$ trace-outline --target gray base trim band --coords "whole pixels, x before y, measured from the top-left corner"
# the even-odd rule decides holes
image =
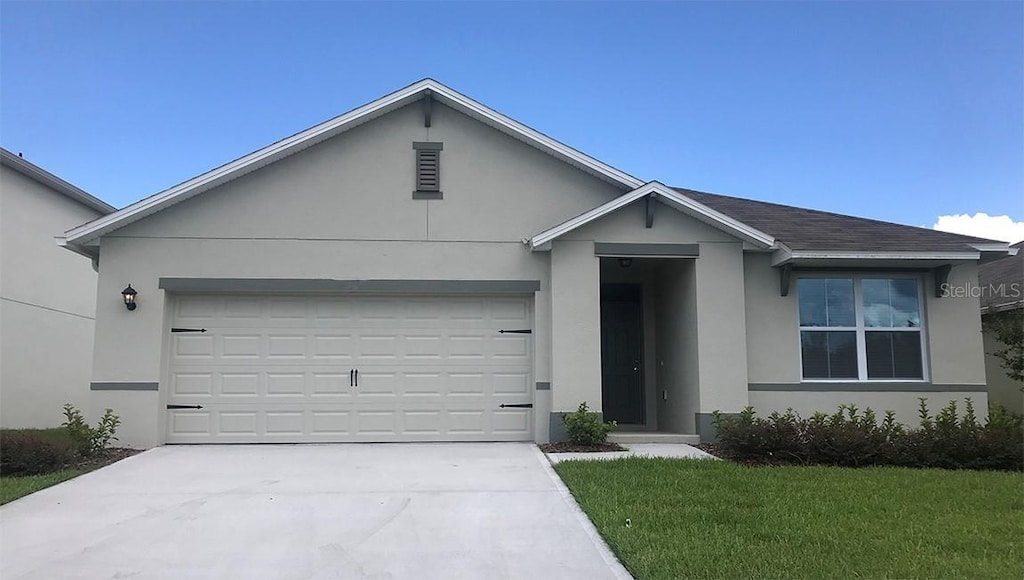
[[[618,257],[690,257],[694,258],[699,257],[699,244],[651,243],[617,243],[595,242],[595,255]]]
[[[717,430],[714,424],[714,417],[712,413],[705,413],[695,412],[695,424],[701,443],[713,443],[717,442]],[[737,413],[722,413],[723,416],[737,416]]]
[[[159,386],[159,382],[92,382],[90,385],[90,391],[158,391]]]
[[[412,191],[412,199],[417,200],[443,200],[443,192],[419,191]]]
[[[159,278],[159,288],[167,291],[186,292],[303,293],[369,293],[426,294],[529,294],[540,290],[540,280],[347,280],[325,279],[268,279],[246,278]]]
[[[748,391],[823,392],[987,392],[987,385],[956,385],[921,383],[857,383],[804,383],[782,384],[748,384]]]

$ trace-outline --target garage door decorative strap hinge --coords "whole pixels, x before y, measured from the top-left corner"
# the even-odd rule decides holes
[[[204,328],[199,329],[189,328],[183,328],[173,327],[169,330],[173,333],[186,333],[197,332],[204,333],[208,331]]]
[[[533,408],[533,403],[523,403],[521,404],[500,404],[499,407],[502,408]]]
[[[525,329],[505,330],[503,329],[498,331],[499,333],[503,334],[507,333],[522,334],[532,334],[532,329]]]
[[[201,409],[204,408],[200,405],[189,405],[171,404],[167,404],[166,407],[168,409]]]

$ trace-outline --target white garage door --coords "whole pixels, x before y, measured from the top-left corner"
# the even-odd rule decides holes
[[[519,441],[532,439],[531,355],[530,334],[498,331],[531,329],[530,299],[524,297],[346,296],[181,296],[173,302],[168,375],[168,443],[461,441]]]

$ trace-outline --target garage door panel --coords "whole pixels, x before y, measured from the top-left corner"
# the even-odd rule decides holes
[[[530,328],[529,299],[517,297],[297,297],[216,296],[177,299],[172,326],[206,328],[205,334],[175,334],[169,353],[169,404],[200,405],[204,408],[170,410],[168,442],[203,443],[375,441],[511,441],[532,439],[532,413],[529,409],[499,408],[500,404],[524,404],[532,401],[530,335],[497,333],[501,329]],[[359,368],[357,386],[350,371]]]

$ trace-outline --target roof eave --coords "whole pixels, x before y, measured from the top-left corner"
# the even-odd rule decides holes
[[[5,149],[0,148],[0,165],[8,167],[17,172],[54,190],[71,199],[104,215],[108,215],[117,211],[114,207],[55,175]]]

